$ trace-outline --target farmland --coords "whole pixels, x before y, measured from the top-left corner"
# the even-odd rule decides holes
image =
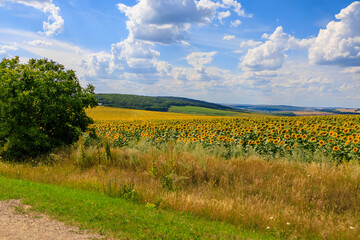
[[[323,116],[301,117],[294,118],[288,117],[263,117],[241,118],[204,118],[176,120],[131,121],[98,123],[91,126],[100,137],[107,139],[115,146],[124,146],[130,142],[149,141],[156,144],[172,141],[195,144],[199,144],[204,147],[209,147],[222,145],[229,149],[240,148],[244,151],[253,151],[264,156],[289,156],[299,152],[306,152],[312,154],[316,152],[321,153],[335,161],[359,160],[360,122],[360,116]],[[305,161],[311,161],[311,157],[307,159],[302,159]]]
[[[96,121],[88,132],[83,134],[79,141],[74,145],[56,150],[49,155],[30,160],[24,164],[12,164],[4,162],[0,164],[0,174],[7,177],[21,179],[101,193],[114,198],[119,198],[144,206],[139,208],[144,220],[144,224],[151,224],[153,215],[163,214],[162,211],[182,212],[206,219],[219,221],[219,224],[227,224],[228,230],[210,236],[215,239],[231,235],[229,231],[240,231],[251,239],[357,239],[360,234],[360,192],[360,167],[359,163],[360,117],[356,115],[347,115],[296,117],[281,117],[252,115],[252,117],[232,117],[204,116],[102,107],[98,107],[87,111]],[[100,229],[106,233],[117,235],[112,228],[108,229],[99,222]],[[151,225],[151,235],[160,236],[161,229]],[[204,232],[197,230],[196,234],[200,239],[203,234],[209,236],[208,229],[204,227]],[[157,218],[159,226],[167,226],[166,222],[171,220]],[[168,236],[176,236],[177,232],[176,228],[171,228]],[[133,230],[128,236],[135,236],[137,230]],[[148,235],[150,230],[145,230],[144,234]],[[118,215],[119,222],[124,216]],[[202,229],[201,225],[196,225],[198,229]],[[89,222],[95,221],[90,217]]]

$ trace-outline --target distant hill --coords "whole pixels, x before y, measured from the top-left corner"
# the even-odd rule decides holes
[[[229,105],[229,106],[237,108],[245,109],[254,111],[269,112],[277,112],[284,111],[288,112],[297,111],[304,111],[311,110],[314,108],[302,107],[293,106],[283,105],[255,105],[239,104],[235,104],[233,105]]]
[[[190,106],[207,108],[226,111],[247,112],[247,111],[242,110],[231,107],[204,101],[196,100],[187,98],[175,97],[154,97],[134,95],[122,94],[95,94],[95,98],[104,106],[125,108],[132,109],[146,110],[155,111],[161,111],[165,112],[169,111],[172,106]]]
[[[232,104],[228,106],[244,110],[252,111],[271,114],[282,116],[300,116],[321,115],[325,115],[346,114],[360,114],[360,109],[350,108],[328,108],[306,107],[302,107],[283,105],[259,105],[239,104]]]
[[[143,110],[167,112],[174,112],[190,114],[216,116],[235,116],[239,113],[245,114],[252,114],[256,113],[263,114],[269,114],[277,116],[300,116],[323,115],[348,114],[360,114],[360,109],[342,108],[327,108],[303,107],[284,105],[260,105],[238,104],[228,104],[224,105],[186,98],[178,97],[155,97],[135,95],[125,94],[95,94],[95,97],[101,105],[111,107]]]

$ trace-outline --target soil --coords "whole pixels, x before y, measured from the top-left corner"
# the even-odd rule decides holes
[[[41,239],[64,240],[76,240],[101,239],[102,237],[96,234],[90,234],[84,231],[80,231],[78,228],[66,225],[63,223],[50,218],[46,215],[34,213],[28,209],[32,206],[24,205],[18,200],[8,200],[6,201],[0,201],[0,240],[37,240]]]

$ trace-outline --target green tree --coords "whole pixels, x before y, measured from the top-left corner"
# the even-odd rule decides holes
[[[81,87],[74,71],[70,70],[65,70],[64,66],[55,62],[44,59],[39,60],[35,59],[30,59],[27,64],[21,64],[18,57],[11,59],[3,59],[0,64],[0,156],[5,158],[18,159],[27,156],[33,157],[43,153],[47,152],[53,148],[61,145],[70,144],[77,140],[80,133],[86,130],[88,126],[93,121],[85,114],[85,108],[97,106],[97,102],[94,96],[94,86],[88,85],[86,89]]]

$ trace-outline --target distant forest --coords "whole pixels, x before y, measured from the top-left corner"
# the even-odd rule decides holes
[[[134,95],[122,94],[95,94],[95,98],[99,101],[98,102],[104,106],[125,108],[155,111],[160,111],[167,112],[171,106],[193,106],[202,107],[220,110],[225,110],[243,112],[243,111],[229,107],[218,104],[211,103],[203,101],[185,98],[177,97],[154,97]]]

